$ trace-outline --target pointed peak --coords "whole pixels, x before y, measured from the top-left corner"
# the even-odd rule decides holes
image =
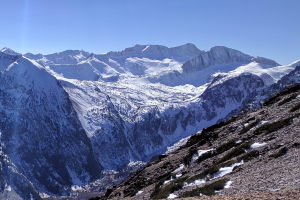
[[[10,55],[22,55],[20,53],[16,52],[13,50],[9,48],[5,47],[1,49],[0,52]]]
[[[297,60],[288,65],[289,66],[300,66],[300,60]]]
[[[123,52],[138,52],[143,50],[147,45],[143,45],[137,44],[132,47],[129,47],[124,49]]]
[[[279,64],[275,61],[267,58],[261,57],[254,57],[250,60],[253,62],[259,63],[261,64],[276,67],[274,66],[278,66],[281,64]]]
[[[67,49],[69,50],[65,50],[58,52],[44,55],[47,56],[71,56],[69,55],[73,56],[81,54],[87,56],[91,54],[91,53],[88,52],[83,50],[77,50]]]
[[[223,51],[228,50],[226,51],[230,50],[233,51],[237,51],[237,50],[224,46],[216,46],[212,47],[209,51]]]
[[[197,48],[198,49],[196,45],[192,43],[186,43],[177,47],[182,47],[193,48]]]
[[[195,44],[191,43],[188,43],[174,47],[170,48],[171,49],[178,49],[186,51],[196,51],[201,52],[201,51]]]
[[[235,49],[224,46],[216,46],[214,47],[213,47],[207,52],[213,54],[217,56],[226,56],[233,57],[231,56],[239,57],[243,57],[248,59],[248,60],[252,58],[253,57],[240,51]]]

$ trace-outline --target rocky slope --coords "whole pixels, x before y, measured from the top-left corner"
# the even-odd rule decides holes
[[[193,199],[296,199],[300,197],[300,173],[299,169],[300,147],[300,86],[299,84],[282,91],[268,99],[260,109],[246,112],[234,117],[227,121],[209,127],[192,136],[186,143],[177,150],[166,155],[160,156],[158,160],[150,163],[118,186],[108,190],[104,197],[96,199]],[[211,194],[216,196],[210,198]]]

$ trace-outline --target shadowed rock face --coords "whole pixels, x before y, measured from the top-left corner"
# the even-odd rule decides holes
[[[95,159],[91,144],[79,122],[67,94],[60,85],[57,80],[44,70],[25,58],[21,58],[0,75],[0,130],[1,134],[0,139],[3,151],[11,160],[20,173],[24,175],[39,191],[46,191],[55,194],[68,194],[70,191],[70,186],[74,184],[85,184],[99,177],[102,167]],[[20,191],[20,185],[17,186],[15,182],[8,180],[8,184],[23,195]]]
[[[221,46],[212,47],[209,51],[201,53],[200,55],[184,63],[182,67],[183,71],[187,73],[199,71],[208,67],[211,66],[223,64],[231,64],[236,63],[245,64],[251,62],[256,62],[260,63],[264,65],[273,66],[278,66],[279,64],[272,60],[261,57],[253,57],[236,50],[229,48]]]
[[[192,58],[200,54],[202,51],[197,48],[194,44],[188,43],[183,45],[175,47],[169,48],[165,46],[159,45],[135,45],[134,47],[126,48],[125,50],[117,52],[110,52],[105,55],[109,57],[117,59],[124,59],[127,57],[134,57],[147,58],[160,60],[161,59],[169,58],[173,59],[173,58],[180,61],[184,61]]]
[[[18,55],[12,55],[1,52],[0,53],[0,71],[1,71],[6,68],[6,67],[14,62],[22,56]]]
[[[192,72],[201,70],[207,67],[220,64],[233,63],[246,63],[250,62],[252,57],[236,50],[224,47],[214,47],[209,51],[205,52],[194,58],[186,62],[182,67],[184,72]]]
[[[6,156],[2,150],[2,147],[0,147],[0,199],[28,199],[32,198],[37,199],[41,199],[37,191],[28,178],[23,175],[12,162],[7,155]],[[17,191],[12,193],[11,190]]]

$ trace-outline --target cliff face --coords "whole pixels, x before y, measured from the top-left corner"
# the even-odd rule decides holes
[[[177,150],[161,157],[156,161],[150,163],[118,186],[109,191],[100,199],[152,199],[197,197],[197,199],[207,199],[199,195],[218,195],[213,199],[224,198],[242,197],[249,198],[252,194],[253,199],[265,199],[269,196],[282,196],[290,199],[299,195],[300,181],[299,170],[300,146],[300,85],[298,84],[281,91],[278,94],[268,99],[261,108],[238,115],[227,121],[209,127],[194,135],[182,146]],[[282,192],[287,190],[291,192]]]
[[[55,194],[70,194],[70,187],[74,184],[85,184],[99,177],[99,172],[102,168],[100,164],[95,159],[91,144],[80,124],[75,111],[72,107],[67,94],[56,79],[47,72],[42,67],[26,58],[21,57],[5,69],[0,75],[0,140],[1,160],[0,171],[4,173],[5,181],[0,183],[5,185],[0,188],[2,193],[8,186],[24,199],[30,199],[30,195],[33,195],[35,199],[38,199],[37,191]]]
[[[199,71],[206,68],[210,66],[222,65],[227,64],[232,64],[236,63],[245,64],[251,62],[255,62],[263,64],[269,66],[278,66],[279,64],[272,60],[261,57],[253,57],[236,50],[229,48],[221,46],[217,46],[210,49],[210,50],[206,52],[202,52],[201,54],[194,58],[184,63],[182,67],[184,72],[189,73]]]

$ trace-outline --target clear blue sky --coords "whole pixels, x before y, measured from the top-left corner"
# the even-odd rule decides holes
[[[0,48],[9,47],[22,53],[31,52],[51,53],[68,49],[83,49],[91,52],[102,53],[113,50],[119,50],[137,44],[160,44],[168,46],[174,46],[189,42],[196,44],[200,49],[207,50],[216,45],[222,45],[237,49],[249,54],[269,57],[284,65],[300,58],[300,0],[0,0]]]

